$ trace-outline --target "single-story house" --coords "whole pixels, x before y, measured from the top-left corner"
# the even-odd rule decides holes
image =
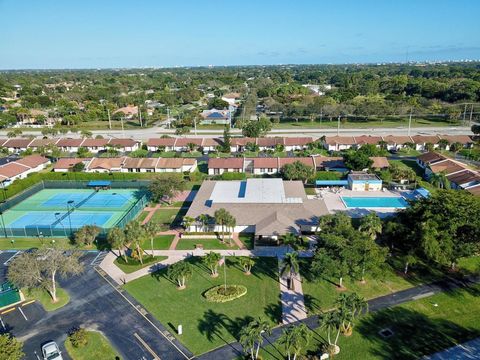
[[[205,110],[199,115],[202,117],[201,124],[230,124],[231,120],[231,114],[229,110],[228,110],[209,109],[211,110]]]
[[[149,151],[156,151],[160,149],[164,151],[173,151],[174,149],[177,138],[172,138],[168,137],[170,138],[149,138],[146,144]]]
[[[415,149],[418,150],[422,151],[427,149],[427,144],[431,144],[435,150],[437,147],[438,149],[439,145],[440,137],[436,135],[416,135],[411,137],[413,142],[415,145]]]
[[[471,137],[467,135],[439,135],[440,139],[448,141],[448,145],[446,146],[446,150],[449,150],[451,144],[457,143],[461,144],[464,148],[470,148],[472,147],[474,142],[473,141]]]
[[[87,168],[88,164],[92,161],[92,158],[59,158],[57,162],[54,164],[53,169],[54,172],[67,172],[72,170],[72,167],[79,163],[83,163],[85,165],[84,169]]]
[[[9,152],[19,152],[27,150],[30,144],[31,142],[32,144],[33,139],[25,138],[11,138],[13,139],[8,139],[3,145],[3,147],[7,148]]]
[[[244,158],[210,158],[208,162],[208,175],[220,175],[226,172],[244,172]]]
[[[404,148],[409,144],[414,144],[414,142],[410,136],[400,136],[391,135],[383,137],[383,141],[385,141],[387,150],[392,150],[397,151]]]
[[[84,140],[85,139],[75,138],[61,138],[56,144],[56,146],[60,148],[62,151],[69,152],[77,152],[78,150],[81,146]]]
[[[442,161],[448,158],[438,153],[434,152],[428,152],[417,156],[417,157],[416,161],[419,166],[424,169],[431,164],[433,164],[439,161]]]
[[[125,160],[125,157],[121,157],[117,158],[93,158],[91,162],[90,162],[84,172],[105,173],[116,172],[120,172],[122,168],[123,164]]]
[[[355,136],[354,138],[356,143],[356,147],[359,148],[363,145],[368,144],[375,145],[380,148],[380,144],[383,140],[383,137],[379,136],[365,135],[361,135],[363,136]]]
[[[356,146],[356,141],[354,137],[348,136],[329,136],[325,138],[324,145],[325,149],[332,152],[351,149],[351,148]]]
[[[7,186],[12,182],[17,179],[21,179],[26,178],[28,174],[40,171],[44,169],[49,163],[50,165],[50,160],[40,155],[30,155],[21,159],[10,162],[0,167],[0,180],[3,184],[3,186]]]

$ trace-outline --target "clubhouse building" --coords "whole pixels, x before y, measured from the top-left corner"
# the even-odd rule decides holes
[[[221,226],[215,223],[213,218],[215,211],[222,208],[228,211],[236,220],[236,227],[225,231],[251,233],[255,234],[255,243],[277,243],[280,236],[290,233],[300,234],[315,232],[319,217],[329,213],[323,200],[317,199],[308,199],[302,181],[285,181],[275,178],[270,179],[252,178],[245,181],[204,181],[186,215],[197,220],[188,227],[187,231],[198,232],[221,231]],[[199,219],[202,215],[207,215],[212,218],[206,227]]]

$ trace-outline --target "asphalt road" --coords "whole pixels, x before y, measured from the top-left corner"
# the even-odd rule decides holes
[[[152,128],[121,130],[96,130],[92,131],[93,135],[100,135],[117,138],[122,137],[126,137],[133,138],[137,140],[145,140],[167,134],[173,135],[176,129],[167,129],[160,127],[154,127]],[[352,128],[340,129],[340,135],[347,136],[372,135],[407,135],[408,131],[407,127],[384,128],[376,127],[378,128]],[[300,128],[274,129],[268,134],[271,136],[279,135],[286,136],[311,136],[320,137],[324,135],[328,135],[332,136],[337,134],[337,129],[327,128],[323,129],[307,128]],[[471,135],[470,127],[458,126],[453,127],[416,127],[411,129],[410,135],[425,135],[446,134],[453,135],[464,134]],[[196,136],[193,131],[186,137],[221,136],[223,133],[223,129],[204,129],[196,131]],[[40,131],[24,131],[22,135],[31,135],[40,136]],[[232,129],[230,133],[239,135],[241,131],[238,129]],[[0,136],[6,136],[7,131],[0,131]],[[67,136],[79,137],[79,134],[70,134]]]
[[[67,305],[54,312],[46,312],[38,302],[21,307],[26,319],[18,309],[1,316],[5,326],[11,333],[24,342],[24,350],[27,359],[37,360],[36,353],[40,354],[41,345],[48,341],[55,340],[68,360],[68,355],[64,349],[63,344],[69,331],[73,328],[79,326],[101,331],[109,340],[122,357],[127,360],[144,359],[170,359],[174,360],[187,359],[192,357],[191,353],[176,340],[167,338],[172,336],[167,333],[165,328],[148,314],[145,318],[140,312],[142,307],[131,298],[126,298],[112,286],[98,273],[91,264],[98,253],[87,253],[81,258],[85,266],[85,271],[82,275],[66,280],[59,280],[60,285],[69,293],[71,300]],[[0,253],[0,278],[5,271],[4,261],[13,253]]]

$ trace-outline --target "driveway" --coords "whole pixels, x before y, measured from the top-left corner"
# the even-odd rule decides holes
[[[192,357],[191,353],[169,334],[163,326],[141,309],[140,305],[110,284],[107,278],[101,275],[93,266],[98,260],[98,253],[90,252],[81,257],[85,267],[85,271],[82,275],[66,280],[60,280],[60,285],[69,293],[71,300],[65,307],[53,312],[46,312],[38,302],[21,307],[27,319],[22,315],[18,309],[1,316],[6,328],[10,330],[16,337],[25,342],[24,349],[27,359],[37,359],[42,344],[53,339],[60,346],[66,359],[68,358],[63,344],[70,329],[79,326],[100,331],[107,337],[123,359],[187,359]],[[0,279],[5,270],[4,261],[5,253],[1,253],[0,258]]]

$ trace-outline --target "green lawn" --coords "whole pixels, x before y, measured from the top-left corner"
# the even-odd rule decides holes
[[[303,260],[301,264],[301,270],[303,281],[302,287],[305,297],[305,303],[309,311],[314,312],[320,309],[324,310],[332,307],[332,305],[339,292],[336,285],[329,280],[337,283],[338,279],[321,279],[316,281],[308,276],[307,264],[307,260]],[[383,273],[382,279],[373,279],[367,276],[365,284],[345,278],[343,282],[348,292],[356,292],[367,299],[369,299],[387,294],[414,286],[411,282],[396,274],[394,270],[389,267]]]
[[[240,329],[248,318],[255,318],[260,317],[269,321],[272,325],[277,324],[281,321],[281,308],[279,300],[279,291],[277,266],[277,260],[270,258],[257,258],[250,277],[244,274],[234,259],[227,259],[227,283],[247,286],[248,291],[246,295],[234,301],[220,304],[213,304],[206,301],[202,294],[212,287],[223,283],[223,276],[216,278],[211,278],[208,271],[198,257],[188,259],[193,263],[193,276],[187,282],[187,288],[183,290],[177,290],[176,285],[164,277],[167,269],[162,269],[158,273],[140,278],[125,285],[124,288],[141,303],[154,316],[160,321],[183,343],[195,354],[199,354],[234,341]],[[183,335],[177,335],[175,329],[179,324],[183,324]],[[219,272],[223,274],[223,267]]]
[[[334,359],[418,359],[428,355],[480,336],[480,302],[478,298],[480,291],[480,284],[470,289],[457,290],[439,294],[419,300],[407,303],[371,314],[359,320],[354,328],[353,336],[348,337],[340,336],[338,344],[342,350]],[[270,345],[260,352],[263,360],[284,360],[282,347]],[[313,339],[308,349],[309,355],[318,354],[322,344],[326,338],[324,330],[315,329]],[[394,334],[390,338],[384,339],[377,333],[386,328],[391,329]]]
[[[142,211],[139,215],[137,219],[140,223],[142,223],[148,215],[150,213],[147,211]]]
[[[153,247],[156,250],[168,250],[174,238],[174,235],[161,235],[154,238]],[[141,248],[145,250],[150,250],[151,248],[151,244],[150,239],[145,239],[141,244]]]
[[[131,273],[158,262],[165,260],[168,256],[157,256],[153,257],[149,256],[144,256],[142,265],[139,260],[127,257],[129,263],[126,263],[123,257],[118,257],[113,263],[119,268],[125,273]]]
[[[69,294],[63,289],[57,285],[57,302],[53,303],[51,297],[45,290],[36,288],[37,289],[22,290],[23,293],[27,301],[33,299],[41,303],[45,310],[49,311],[53,311],[62,307],[66,305],[70,301]]]
[[[94,331],[87,331],[87,335],[88,343],[83,347],[75,348],[71,343],[68,338],[65,342],[65,347],[68,353],[73,360],[89,360],[93,359],[98,360],[108,360],[121,359],[117,353],[104,335],[98,332]]]
[[[70,242],[65,238],[46,238],[40,239],[35,237],[33,238],[0,238],[0,250],[20,250],[34,248],[39,248],[43,245],[50,244],[54,239],[56,244],[61,244],[66,247],[70,246]]]
[[[150,221],[156,222],[160,224],[180,224],[182,219],[185,214],[187,209],[177,209],[165,208],[161,208],[155,212]]]
[[[409,167],[414,170],[417,176],[417,181],[418,185],[423,187],[430,191],[434,191],[437,189],[436,188],[422,178],[424,171],[414,160],[389,160],[390,163],[395,163],[401,166],[408,167]]]
[[[240,233],[239,236],[239,240],[245,245],[247,249],[253,249],[254,247],[254,235],[252,234],[244,233]]]
[[[156,152],[152,153],[152,157],[157,158],[161,157],[166,158],[172,158],[176,157],[177,153],[174,151],[166,151],[164,152]]]
[[[204,249],[208,250],[212,249],[231,250],[235,250],[239,248],[232,242],[233,246],[228,246],[228,239],[225,239],[226,244],[224,244],[218,239],[181,239],[176,246],[176,250],[191,250],[195,249],[197,244],[202,244]]]
[[[313,187],[305,187],[305,191],[307,195],[316,195],[315,188]]]

